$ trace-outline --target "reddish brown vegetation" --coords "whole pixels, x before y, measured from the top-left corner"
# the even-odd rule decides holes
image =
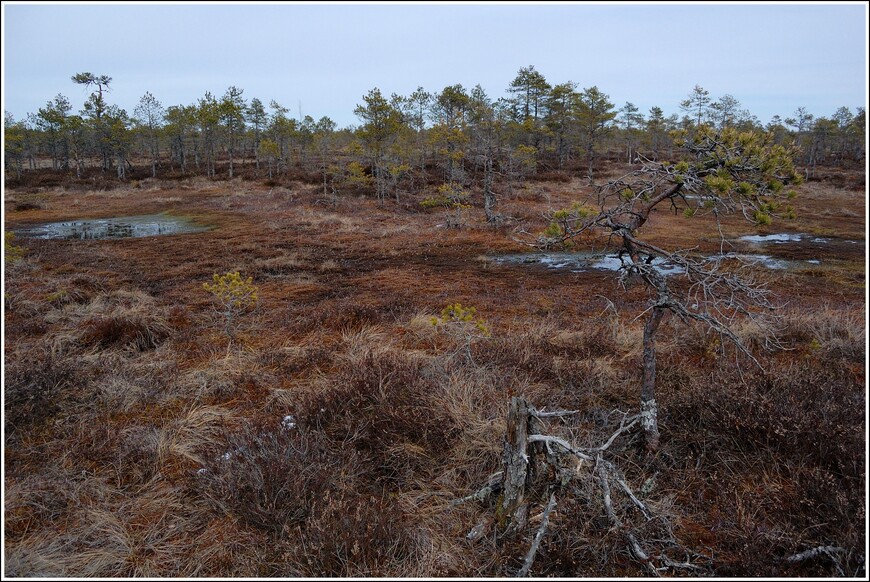
[[[324,202],[317,183],[141,179],[135,188],[57,187],[45,172],[6,192],[7,229],[39,221],[173,211],[216,226],[205,233],[111,241],[16,241],[28,250],[23,262],[7,266],[5,390],[6,575],[27,576],[511,576],[521,565],[533,530],[514,540],[465,540],[468,530],[494,516],[494,505],[449,503],[476,490],[500,465],[509,396],[522,393],[540,409],[579,409],[553,430],[582,443],[596,443],[619,424],[614,411],[637,407],[643,288],[617,289],[613,274],[557,272],[535,267],[499,266],[485,256],[524,249],[510,237],[514,225],[543,229],[542,210],[567,206],[585,187],[585,180],[555,173],[516,190],[498,209],[515,221],[495,229],[484,223],[479,199],[464,229],[443,229],[444,213],[419,208],[424,192],[380,206],[370,198],[342,196],[336,208]],[[831,576],[839,567],[825,556],[788,564],[781,559],[821,545],[844,547],[839,566],[846,575],[862,575],[865,556],[865,414],[864,246],[844,241],[863,239],[866,220],[861,192],[845,189],[864,178],[850,173],[842,184],[814,180],[799,189],[797,222],[774,227],[832,238],[829,245],[784,244],[774,249],[781,258],[820,259],[822,264],[764,274],[784,302],[784,350],[760,355],[765,371],[756,369],[702,331],[665,319],[659,343],[660,452],[646,457],[637,439],[623,439],[611,452],[633,486],[662,520],[636,523],[639,539],[661,539],[666,525],[706,572],[721,576]],[[599,498],[581,477],[575,494],[556,509],[531,573],[536,576],[638,576],[644,573],[607,520]],[[253,278],[260,291],[260,307],[239,320],[236,343],[230,346],[202,283],[233,269]],[[713,225],[660,210],[650,220],[655,243],[718,250]],[[455,301],[476,307],[493,336],[465,342],[432,326],[428,318]],[[730,236],[750,233],[739,219],[726,219],[722,229]],[[736,330],[751,346],[756,330]],[[616,317],[601,296],[612,299],[620,311]]]

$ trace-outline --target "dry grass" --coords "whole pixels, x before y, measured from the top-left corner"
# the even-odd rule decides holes
[[[196,235],[117,241],[24,241],[26,259],[7,268],[5,339],[5,575],[54,577],[504,577],[517,572],[534,531],[506,541],[490,533],[474,543],[464,537],[474,526],[492,522],[494,502],[449,503],[475,491],[501,464],[506,409],[511,396],[524,393],[538,408],[580,410],[575,416],[550,423],[551,432],[583,444],[599,443],[618,426],[619,412],[636,409],[645,293],[639,286],[620,292],[609,273],[577,274],[499,265],[485,257],[520,250],[511,227],[491,228],[476,207],[462,229],[436,228],[442,216],[421,210],[416,194],[382,205],[371,199],[343,197],[335,208],[321,203],[321,190],[298,183],[274,187],[238,179],[231,183],[192,178],[177,181],[142,180],[135,191],[54,190],[7,193],[5,205],[39,204],[6,216],[12,223],[169,211],[198,217],[216,228]],[[673,525],[673,536],[714,576],[831,576],[836,564],[824,557],[789,566],[778,559],[822,544],[843,547],[840,566],[847,575],[862,575],[865,542],[865,321],[863,248],[843,244],[822,255],[823,267],[778,274],[773,288],[784,301],[781,350],[759,354],[760,371],[703,330],[667,320],[660,333],[658,383],[663,447],[656,456],[645,456],[636,438],[620,440],[609,453],[636,491],[647,483],[645,502]],[[623,536],[611,529],[591,477],[580,467],[573,494],[558,503],[532,575],[561,577],[640,576],[645,570],[627,555]],[[822,181],[802,186],[797,231],[834,230],[843,238],[856,239],[866,220],[861,198]],[[254,277],[262,303],[239,324],[238,341],[229,346],[201,283],[233,268]],[[583,178],[561,176],[516,188],[499,209],[534,230],[546,205],[560,209],[590,191]],[[661,212],[649,221],[655,242],[670,246],[713,245],[709,225]],[[430,320],[455,301],[476,307],[492,337],[452,334]],[[662,520],[636,524],[638,535],[653,547],[669,535]],[[765,331],[746,324],[736,330],[748,345],[759,347]],[[722,225],[730,235],[752,232],[731,216]],[[778,251],[787,258],[804,251],[786,246]]]

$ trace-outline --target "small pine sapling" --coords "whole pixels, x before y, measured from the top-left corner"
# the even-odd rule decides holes
[[[492,337],[489,327],[483,319],[476,317],[477,311],[473,306],[463,306],[460,302],[446,306],[442,311],[440,317],[432,317],[429,322],[438,329],[449,330],[449,332],[463,340],[466,354],[470,362],[474,363],[471,353],[471,345],[475,339],[482,339]]]
[[[219,307],[218,311],[225,317],[225,331],[231,342],[235,339],[235,330],[236,320],[239,316],[252,310],[258,304],[258,288],[252,284],[252,277],[243,280],[238,271],[228,272],[223,275],[213,274],[213,283],[204,283],[203,288],[213,295]]]
[[[447,210],[447,227],[461,227],[463,223],[463,211],[472,207],[468,202],[469,197],[468,193],[454,184],[446,183],[438,187],[438,191],[437,195],[426,198],[419,203],[424,208],[431,208],[442,207]],[[455,211],[455,217],[451,212]]]

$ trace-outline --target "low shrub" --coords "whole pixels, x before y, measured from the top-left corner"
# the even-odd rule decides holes
[[[345,363],[329,379],[329,384],[303,397],[299,412],[300,422],[306,429],[321,431],[332,440],[353,448],[370,459],[367,464],[375,480],[387,486],[397,486],[412,482],[415,474],[430,470],[448,450],[456,434],[452,420],[442,406],[438,406],[436,385],[425,375],[421,364],[390,352],[376,354],[370,352]]]
[[[50,418],[60,410],[61,400],[70,389],[83,379],[71,360],[53,355],[52,350],[37,347],[18,354],[8,362],[5,368],[4,387],[5,399],[4,403],[6,430],[7,437],[10,433],[9,428],[21,428],[40,423]]]
[[[381,577],[401,575],[403,562],[411,556],[413,539],[411,530],[401,509],[381,495],[369,495],[346,492],[339,496],[328,493],[313,503],[312,514],[301,533],[306,547],[311,549],[311,554],[305,558],[304,572],[310,576],[353,577]]]
[[[209,459],[197,475],[196,483],[199,490],[218,513],[232,515],[243,522],[278,538],[291,534],[292,528],[304,522],[309,515],[315,498],[324,494],[329,488],[341,486],[340,472],[352,470],[355,461],[351,458],[340,458],[343,451],[333,449],[325,439],[301,434],[298,430],[280,428],[261,430],[254,426],[239,433],[227,435],[224,450],[211,450],[203,455]]]

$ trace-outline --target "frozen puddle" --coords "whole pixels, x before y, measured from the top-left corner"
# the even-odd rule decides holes
[[[841,242],[851,244],[863,244],[865,241],[860,241],[809,235],[801,233],[774,233],[776,234],[758,235],[748,235],[739,237],[737,240],[754,244],[762,244],[769,243],[778,244],[791,243],[805,241],[815,244],[829,244],[837,242]]]
[[[619,271],[623,264],[618,254],[588,253],[564,253],[554,252],[549,253],[515,254],[490,257],[495,263],[510,265],[540,265],[552,270],[566,270],[577,273],[592,270]],[[669,275],[683,272],[682,267],[665,261],[656,257],[652,262],[653,267],[662,274]]]
[[[777,243],[800,242],[805,235],[788,233],[776,233],[778,234],[760,235],[748,235],[740,237],[738,240],[753,243]],[[817,239],[813,242],[828,242]]]
[[[209,229],[209,227],[194,224],[189,217],[156,214],[148,215],[67,221],[40,224],[15,230],[16,235],[24,238],[89,240],[131,238],[201,232]]]
[[[769,269],[779,270],[792,268],[795,262],[778,259],[766,255],[744,254],[729,254],[721,256],[724,260],[729,258],[738,259],[746,263],[763,266]]]
[[[622,266],[622,261],[618,255],[605,255],[600,259],[591,264],[590,268],[611,271],[618,271]],[[652,266],[660,273],[664,275],[679,274],[685,271],[681,266],[670,263],[660,258],[656,257],[652,261]],[[630,263],[628,259],[625,260]]]
[[[494,263],[508,265],[537,265],[554,270],[566,270],[576,274],[593,270],[618,271],[622,266],[622,262],[618,254],[573,253],[555,253],[514,254],[489,257]],[[799,261],[779,259],[763,254],[735,254],[731,253],[710,258],[739,260],[747,264],[774,270],[783,270],[797,268],[806,264],[818,265],[822,262],[817,259]],[[660,273],[666,276],[685,273],[683,266],[667,262],[659,258],[655,258],[652,262],[653,267]]]

